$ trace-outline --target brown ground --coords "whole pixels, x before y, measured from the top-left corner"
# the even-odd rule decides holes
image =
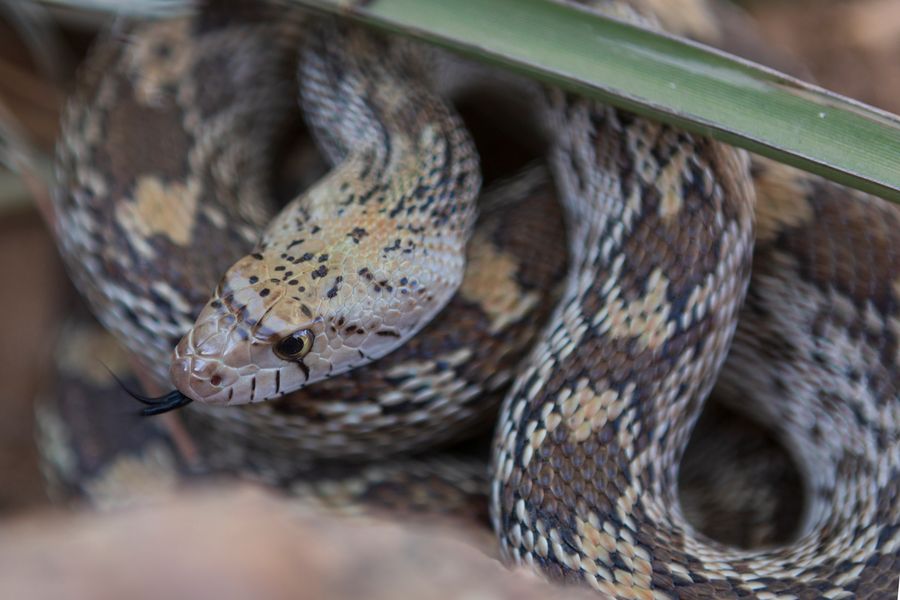
[[[30,201],[24,193],[0,200],[0,364],[3,368],[0,384],[0,482],[0,513],[8,513],[47,504],[38,468],[32,428],[32,400],[46,371],[47,360],[63,314],[64,298],[69,290],[50,236]],[[0,23],[0,120],[7,111],[15,116],[21,127],[40,148],[49,148],[55,135],[57,98],[52,87],[38,77],[27,59],[28,53],[5,26]]]
[[[53,343],[61,314],[61,295],[67,288],[51,241],[38,216],[29,210],[0,220],[0,308],[0,364],[4,365],[4,375],[0,380],[0,479],[0,511],[18,510],[44,501],[43,487],[36,470],[37,462],[31,425],[31,402],[46,366],[48,351]]]

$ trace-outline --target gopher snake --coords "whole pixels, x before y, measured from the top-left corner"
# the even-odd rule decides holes
[[[754,239],[754,197],[748,160],[736,150],[554,90],[538,93],[552,139],[552,161],[568,223],[570,266],[563,294],[504,401],[495,441],[492,515],[506,558],[538,567],[555,580],[583,582],[615,597],[876,595],[892,588],[900,541],[898,403],[895,387],[896,262],[891,251],[898,215],[885,204],[759,160],[754,175],[760,202],[752,283],[745,303]],[[165,382],[172,346],[180,347],[172,370],[181,394],[224,404],[267,399],[391,351],[447,302],[462,273],[459,249],[468,236],[477,177],[468,138],[453,115],[421,83],[414,52],[358,31],[318,24],[299,34],[291,21],[275,24],[258,10],[211,11],[195,20],[142,26],[127,34],[131,44],[106,43],[95,50],[85,82],[66,115],[60,153],[61,193],[56,195],[61,249],[78,284],[106,325]],[[703,401],[716,381],[725,395],[777,431],[805,467],[810,498],[801,533],[791,545],[771,550],[737,551],[699,537],[682,517],[676,495],[677,466]],[[267,158],[262,151],[290,97],[280,63],[300,36],[307,45],[300,82],[314,130],[337,167],[322,185],[345,203],[320,204],[315,191],[271,224],[256,250],[229,270],[212,301],[203,295],[264,226],[265,212],[246,198],[259,198]],[[304,245],[295,228],[316,229],[349,249],[366,241],[371,226],[330,229],[319,219],[359,218],[358,209],[383,200],[386,227],[410,232],[364,256],[315,247],[306,255],[277,244]],[[194,415],[234,434],[238,440],[269,430],[282,446],[317,452],[316,444],[300,445],[284,413],[198,407]],[[439,255],[435,264],[381,273],[372,261],[421,247]],[[379,297],[412,292],[412,278],[428,281],[425,304],[406,306],[412,318]],[[339,296],[358,314],[378,314],[355,345],[346,342],[361,325],[327,307]],[[319,304],[292,298],[287,312],[273,306],[286,286],[305,289]],[[376,438],[360,410],[339,425]],[[320,456],[337,454],[348,435],[336,435]],[[157,132],[138,144],[122,135],[137,130]],[[399,451],[382,434],[375,454]],[[206,305],[196,328],[182,339],[199,308]],[[429,218],[400,222],[424,206]],[[431,251],[440,245],[457,249],[454,257]]]

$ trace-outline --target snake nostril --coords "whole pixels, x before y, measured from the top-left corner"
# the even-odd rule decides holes
[[[214,386],[218,386],[222,383],[222,378],[219,374],[215,374],[210,377],[210,383]]]

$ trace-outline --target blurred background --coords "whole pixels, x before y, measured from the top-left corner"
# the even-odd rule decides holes
[[[40,206],[46,199],[45,181],[50,167],[60,108],[79,62],[96,32],[108,21],[108,14],[78,10],[51,3],[34,5],[27,0],[0,0],[0,138],[11,142],[0,150],[0,366],[0,520],[48,506],[34,445],[32,403],[48,372],[48,361],[65,316],[75,298],[41,217]],[[744,0],[738,4],[755,21],[768,53],[750,58],[813,80],[831,90],[895,113],[900,113],[900,3],[895,0]]]

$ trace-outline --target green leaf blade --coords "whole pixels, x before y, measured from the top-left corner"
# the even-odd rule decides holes
[[[691,42],[590,13],[578,7],[541,0],[371,0],[354,4],[345,0],[293,0],[300,5],[361,20],[381,28],[411,36],[611,104],[718,139],[900,203],[900,119],[777,72]]]

